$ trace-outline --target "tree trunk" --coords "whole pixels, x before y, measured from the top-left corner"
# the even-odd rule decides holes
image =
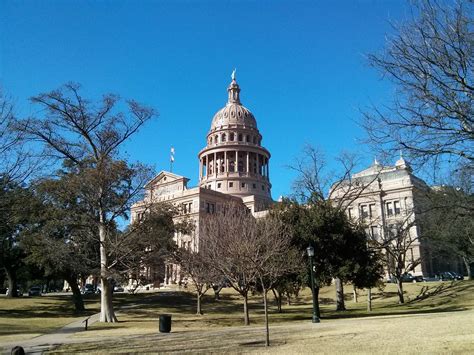
[[[278,313],[282,313],[282,295],[277,291],[278,290],[272,289],[272,291],[274,295],[277,305],[277,307]]]
[[[248,308],[248,293],[247,291],[244,295],[243,293],[244,301],[244,325],[250,325],[249,315]]]
[[[466,257],[462,257],[464,263],[467,271],[467,274],[468,280],[473,280],[472,272],[471,267],[471,266],[468,259]]]
[[[263,285],[262,283],[263,292],[264,304],[265,323],[265,329],[266,333],[265,342],[265,346],[270,346],[269,335],[269,329],[268,314],[267,295],[267,291]]]
[[[287,305],[290,306],[291,306],[291,296],[289,292],[286,293],[287,301]]]
[[[358,303],[358,296],[357,289],[355,285],[353,285],[353,297],[354,303]]]
[[[80,313],[85,311],[85,308],[81,292],[77,283],[77,279],[75,277],[71,276],[70,276],[65,277],[65,278],[69,285],[71,289],[73,294],[72,297],[75,309],[75,313]]]
[[[5,266],[4,268],[8,283],[8,292],[6,296],[10,298],[19,296],[17,291],[18,285],[17,286],[16,270],[13,269]]]
[[[100,322],[116,322],[118,321],[115,314],[113,306],[112,296],[113,290],[108,279],[107,261],[106,238],[106,227],[104,223],[105,219],[104,213],[100,211],[99,237],[100,241],[100,276],[102,289],[101,290],[101,307]]]
[[[368,288],[367,295],[367,311],[371,312],[372,310],[372,297],[371,288]]]
[[[398,280],[397,278],[397,292],[399,299],[399,304],[404,304],[404,299],[403,288],[401,276]]]
[[[196,314],[198,315],[202,315],[201,302],[201,297],[203,295],[198,292],[197,293],[197,309]]]
[[[344,297],[344,293],[343,284],[340,278],[336,278],[335,280],[336,290],[336,311],[344,311],[346,310],[345,306]]]

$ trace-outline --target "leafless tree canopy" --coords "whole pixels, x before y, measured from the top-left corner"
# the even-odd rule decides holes
[[[473,106],[474,94],[474,58],[473,3],[465,1],[460,1],[448,6],[444,3],[428,0],[421,0],[414,8],[413,19],[408,23],[394,26],[397,34],[387,40],[385,51],[379,54],[372,54],[368,56],[369,63],[395,84],[396,92],[393,102],[385,106],[373,107],[363,114],[364,118],[362,123],[368,134],[369,141],[376,147],[392,153],[401,149],[418,163],[463,162],[472,165],[474,160],[474,110]]]
[[[29,176],[36,166],[30,158],[30,155],[23,143],[23,135],[15,129],[15,121],[14,108],[11,99],[0,89],[0,174],[3,178],[3,182],[8,183],[11,179],[19,182],[23,181]]]
[[[113,310],[112,293],[110,282],[110,269],[115,263],[110,254],[110,244],[115,234],[110,232],[115,225],[114,221],[117,217],[125,215],[130,206],[140,194],[144,185],[149,178],[149,169],[141,165],[132,165],[120,156],[121,145],[135,133],[147,121],[155,115],[154,110],[131,100],[124,103],[115,95],[105,95],[99,103],[95,104],[83,98],[79,92],[80,87],[76,84],[67,84],[59,89],[33,97],[31,101],[41,108],[36,117],[18,121],[15,128],[30,139],[41,143],[45,149],[45,156],[59,159],[68,171],[69,184],[83,201],[90,206],[90,210],[97,228],[100,251],[100,273],[102,286],[101,301],[101,321],[113,322],[117,320]],[[127,110],[120,110],[125,106]]]
[[[312,203],[328,199],[333,201],[334,206],[339,210],[344,210],[362,194],[370,185],[376,181],[379,175],[375,174],[367,179],[361,180],[362,179],[354,180],[353,175],[358,165],[359,161],[355,155],[347,153],[342,153],[334,159],[338,170],[329,170],[323,151],[308,144],[303,149],[300,158],[296,159],[294,164],[288,167],[298,174],[293,184],[293,188],[295,196],[298,200],[304,203]]]

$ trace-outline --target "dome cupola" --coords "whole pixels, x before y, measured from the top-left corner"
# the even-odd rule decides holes
[[[207,137],[207,146],[199,153],[200,167],[200,186],[206,188],[246,198],[257,198],[267,206],[271,199],[271,185],[269,179],[269,165],[270,153],[261,144],[262,137],[257,127],[257,123],[253,114],[240,103],[240,88],[236,80],[235,69],[232,74],[232,80],[227,89],[228,93],[227,104],[214,115]]]

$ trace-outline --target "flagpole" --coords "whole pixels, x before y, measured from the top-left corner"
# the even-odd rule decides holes
[[[170,154],[170,172],[172,173],[174,158],[174,154],[175,152],[174,147],[171,147]]]

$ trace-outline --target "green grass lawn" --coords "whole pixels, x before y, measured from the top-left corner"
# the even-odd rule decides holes
[[[203,316],[195,315],[195,299],[192,293],[179,290],[134,295],[122,294],[115,295],[115,301],[118,311],[119,322],[114,324],[94,323],[87,332],[74,333],[73,339],[81,344],[65,345],[56,351],[66,352],[83,351],[104,351],[103,344],[113,339],[109,351],[116,352],[120,350],[116,346],[127,347],[142,346],[143,337],[151,337],[149,341],[150,347],[139,351],[153,351],[154,340],[158,332],[158,318],[160,313],[170,313],[173,318],[172,333],[168,335],[170,339],[204,330],[209,335],[196,339],[197,344],[202,340],[205,348],[205,339],[226,329],[233,333],[231,338],[240,344],[246,342],[245,334],[255,332],[256,344],[261,340],[261,326],[263,322],[262,299],[258,294],[250,298],[250,311],[251,327],[239,327],[244,323],[241,297],[230,289],[224,289],[220,301],[214,301],[212,292],[203,299]],[[395,285],[389,284],[382,290],[373,289],[373,312],[366,312],[366,290],[359,291],[358,304],[352,301],[352,287],[346,286],[346,306],[348,310],[344,312],[335,312],[335,291],[333,286],[322,288],[320,296],[323,329],[331,324],[341,324],[339,330],[343,333],[353,331],[353,327],[362,332],[369,332],[370,327],[378,328],[372,319],[378,319],[388,329],[393,323],[383,316],[401,316],[395,318],[401,320],[411,316],[418,317],[426,316],[431,317],[449,316],[449,321],[467,314],[474,315],[474,281],[462,281],[458,282],[438,282],[411,284],[405,284],[406,304],[398,305]],[[70,296],[44,296],[33,298],[26,297],[17,299],[0,298],[0,343],[47,333],[77,319],[73,312]],[[272,329],[272,338],[279,349],[286,349],[287,343],[297,346],[300,342],[295,334],[304,334],[313,328],[306,329],[311,320],[311,292],[307,289],[290,305],[283,305],[283,313],[277,313],[273,298],[270,294],[270,322]],[[89,314],[99,311],[99,295],[90,295],[86,300],[86,306]],[[362,322],[364,317],[376,317],[356,326],[350,322]],[[292,327],[299,330],[292,332],[284,330]],[[233,348],[236,344],[229,342],[226,346]],[[216,340],[221,339],[222,335],[216,335]]]

